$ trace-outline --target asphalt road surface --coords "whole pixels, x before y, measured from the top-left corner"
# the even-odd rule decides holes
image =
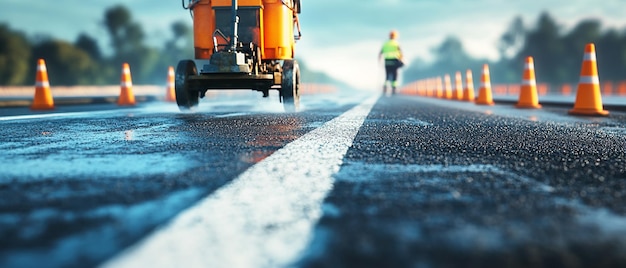
[[[354,93],[304,96],[302,113],[284,113],[275,100],[236,96],[202,101],[197,113],[179,113],[174,103],[144,103],[132,108],[107,105],[57,107],[56,111],[32,113],[25,108],[0,109],[0,267],[465,267],[626,267],[626,114],[614,111],[606,118],[568,116],[566,108],[544,106],[541,110],[518,110],[509,105],[479,106],[470,103],[403,96],[374,96]]]

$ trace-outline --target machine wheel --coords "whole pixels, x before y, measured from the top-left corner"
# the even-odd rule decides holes
[[[190,75],[196,75],[197,73],[195,62],[191,60],[181,60],[178,64],[176,69],[175,76],[175,87],[176,101],[178,106],[181,111],[186,111],[190,110],[194,107],[198,106],[199,100],[199,93],[197,90],[189,88],[189,81],[188,79]]]
[[[297,112],[299,109],[300,97],[299,93],[300,85],[300,71],[299,66],[296,60],[285,60],[283,64],[282,71],[282,80],[280,92],[280,95],[286,112]]]

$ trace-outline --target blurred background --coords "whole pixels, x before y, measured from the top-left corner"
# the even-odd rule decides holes
[[[303,82],[328,83],[360,89],[379,89],[382,84],[383,71],[377,55],[390,30],[397,29],[406,64],[400,78],[406,82],[469,69],[478,74],[483,63],[490,63],[492,83],[519,83],[525,56],[534,56],[537,82],[556,84],[577,82],[585,44],[591,42],[596,44],[600,79],[619,81],[626,79],[626,20],[623,13],[626,8],[626,0],[535,0],[521,1],[499,0],[303,0],[300,18],[303,37],[297,46],[296,56],[303,68]],[[192,22],[189,12],[183,9],[180,1],[153,1],[143,0],[125,1],[103,0],[80,1],[76,0],[4,0],[0,9],[0,85],[33,85],[37,58],[46,59],[51,85],[105,85],[118,83],[122,62],[131,64],[134,84],[164,84],[168,66],[175,66],[179,60],[193,57]]]

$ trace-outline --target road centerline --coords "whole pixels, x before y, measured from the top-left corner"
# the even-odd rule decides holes
[[[350,110],[290,143],[247,170],[228,184],[181,213],[166,225],[103,265],[105,267],[270,267],[285,266],[296,260],[311,240],[314,226],[322,215],[321,206],[334,181],[333,176],[339,169],[346,153],[352,144],[357,133],[378,98],[374,95]]]

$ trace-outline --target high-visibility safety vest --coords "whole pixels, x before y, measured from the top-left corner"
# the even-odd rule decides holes
[[[389,59],[400,59],[401,57],[401,53],[399,45],[397,41],[392,39],[384,43],[384,44],[381,51],[384,59],[388,60]]]

